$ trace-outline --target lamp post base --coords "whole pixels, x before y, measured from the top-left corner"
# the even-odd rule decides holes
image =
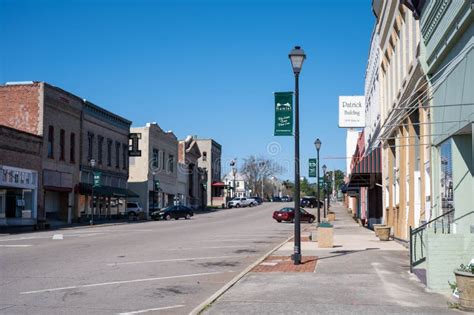
[[[294,263],[294,265],[300,265],[301,263],[301,254],[298,254],[296,253],[292,255],[291,258]]]

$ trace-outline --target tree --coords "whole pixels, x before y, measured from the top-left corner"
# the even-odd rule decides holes
[[[300,191],[302,194],[300,195],[307,196],[315,196],[316,194],[315,187],[311,184],[308,181],[306,177],[304,179],[300,181]]]
[[[283,169],[281,166],[274,161],[261,157],[257,157],[252,155],[245,159],[244,158],[244,163],[241,168],[241,172],[244,176],[246,181],[246,185],[250,188],[255,195],[259,195],[261,197],[272,194],[272,184],[271,177],[282,173]],[[262,195],[262,185],[264,190]]]

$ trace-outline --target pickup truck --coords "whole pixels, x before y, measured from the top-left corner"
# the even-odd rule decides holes
[[[246,207],[252,207],[257,205],[257,203],[254,198],[236,197],[228,202],[227,206],[230,208],[237,207],[235,208]]]

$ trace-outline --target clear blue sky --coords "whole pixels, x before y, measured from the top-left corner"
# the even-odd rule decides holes
[[[291,91],[295,85],[288,54],[294,45],[301,45],[307,55],[300,80],[302,175],[307,175],[307,159],[315,155],[314,141],[317,136],[323,141],[321,156],[345,156],[345,130],[337,128],[339,95],[362,95],[369,43],[374,20],[369,0],[311,1],[91,1],[40,1],[0,0],[0,82],[30,80],[48,82],[89,100],[132,121],[135,127],[156,120],[164,130],[173,130],[180,140],[190,134],[213,139],[222,144],[224,162],[236,156],[240,163],[248,155],[261,155],[278,160],[288,168],[283,178],[292,178],[293,137],[273,137],[274,105],[272,91]],[[345,160],[321,160],[331,168],[345,168]],[[277,155],[269,155],[267,148],[275,140],[282,149]]]

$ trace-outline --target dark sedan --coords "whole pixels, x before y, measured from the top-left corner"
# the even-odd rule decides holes
[[[190,219],[194,214],[192,209],[189,208],[184,206],[169,206],[171,207],[164,208],[160,210],[152,212],[150,215],[152,219],[157,220],[169,220],[174,219],[178,220],[180,218]]]
[[[286,207],[280,210],[273,213],[273,219],[275,219],[279,223],[283,221],[290,222],[294,222],[294,208]],[[306,221],[309,223],[313,223],[315,220],[315,216],[307,212],[302,208],[300,208],[300,220],[302,221]]]
[[[318,201],[316,197],[303,197],[301,200],[301,206],[304,207],[314,208],[318,207]],[[320,201],[319,200],[320,208],[323,208],[324,206],[324,202]]]
[[[257,203],[259,205],[261,205],[263,202],[262,198],[261,198],[257,196],[253,197],[250,198],[254,199]]]

